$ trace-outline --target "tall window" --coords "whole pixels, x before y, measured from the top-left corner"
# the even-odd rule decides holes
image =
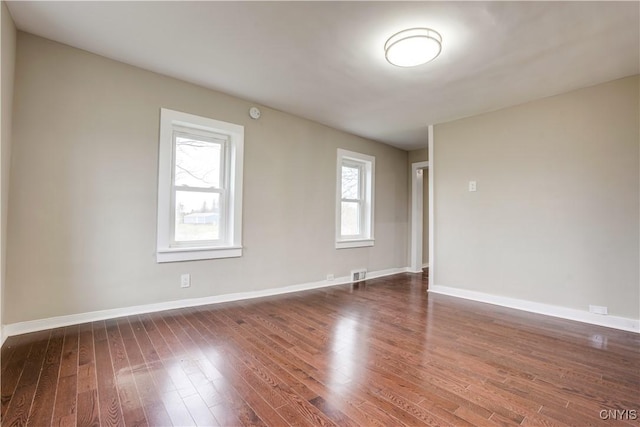
[[[374,190],[375,157],[344,150],[338,148],[337,165],[337,195],[336,218],[336,248],[345,248],[369,246],[373,246],[374,242],[373,232]]]
[[[244,130],[242,126],[162,108],[161,115],[158,206],[158,235],[157,262],[165,262],[241,256],[242,163]]]

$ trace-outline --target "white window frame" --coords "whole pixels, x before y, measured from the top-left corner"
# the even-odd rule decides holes
[[[342,149],[337,149],[336,187],[336,216],[335,245],[336,249],[363,247],[373,246],[375,242],[374,235],[374,205],[375,183],[375,157],[355,152]],[[341,234],[341,214],[343,201],[356,202],[361,204],[360,215],[361,234],[356,236],[347,236]],[[342,199],[342,169],[343,165],[348,166],[355,166],[359,168],[360,172],[360,180],[359,197],[356,199]]]
[[[162,108],[160,114],[159,167],[158,184],[157,263],[197,260],[236,257],[242,256],[242,203],[244,140],[244,127],[239,125],[190,114]],[[175,242],[175,193],[177,189],[184,191],[184,187],[174,187],[175,153],[175,135],[186,133],[210,138],[212,134],[222,143],[223,166],[220,189],[202,189],[195,187],[193,191],[215,192],[220,194],[221,205],[220,222],[222,226],[219,240],[200,242]]]

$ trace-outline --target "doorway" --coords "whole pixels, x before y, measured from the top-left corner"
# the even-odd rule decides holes
[[[429,283],[433,283],[434,273],[434,210],[433,153],[433,127],[429,126],[428,161],[416,162],[411,164],[412,187],[411,198],[412,202],[411,209],[411,229],[410,262],[409,271],[416,273],[421,273],[425,267],[429,269]],[[426,251],[429,256],[424,256]]]
[[[425,243],[425,234],[428,235],[429,227],[428,215],[425,215],[425,191],[428,195],[428,178],[429,162],[417,162],[412,164],[412,205],[411,238],[411,248],[410,271],[416,273],[421,272],[424,267],[429,267],[428,257],[424,257],[425,253],[429,253],[429,247]]]

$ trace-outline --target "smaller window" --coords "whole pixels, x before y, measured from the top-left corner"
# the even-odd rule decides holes
[[[345,150],[338,148],[337,163],[336,238],[336,249],[346,248],[372,246],[374,242],[373,232],[374,190],[375,157]]]

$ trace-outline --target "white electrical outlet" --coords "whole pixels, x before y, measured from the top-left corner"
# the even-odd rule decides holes
[[[334,274],[327,274],[326,279],[328,281],[333,281],[334,279]]]
[[[186,273],[187,274],[182,274],[180,280],[180,285],[182,288],[186,288],[191,286],[191,281],[190,274]]]
[[[589,312],[591,313],[603,315],[607,315],[608,313],[608,308],[605,306],[601,306],[589,305]]]
[[[470,192],[474,192],[477,191],[477,182],[475,181],[469,181],[468,187],[468,191]]]

